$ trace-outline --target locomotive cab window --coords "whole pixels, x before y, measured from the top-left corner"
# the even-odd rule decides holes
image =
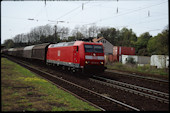
[[[84,45],[85,51],[86,52],[93,52],[93,45]]]
[[[86,52],[92,52],[99,53],[103,53],[103,47],[100,45],[84,45],[85,51]]]
[[[100,45],[94,45],[94,52],[97,53],[103,53],[103,47]]]

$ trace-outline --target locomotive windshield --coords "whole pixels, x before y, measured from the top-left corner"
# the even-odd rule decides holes
[[[84,45],[85,49],[85,52],[92,52],[99,53],[103,53],[103,47],[100,45]]]
[[[100,45],[94,45],[94,52],[97,53],[103,53],[103,47]]]
[[[93,45],[84,45],[85,49],[85,52],[93,52]]]

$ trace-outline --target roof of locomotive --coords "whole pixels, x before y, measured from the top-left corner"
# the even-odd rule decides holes
[[[77,41],[73,44],[77,46],[83,44],[93,44],[98,45],[102,45],[102,43],[94,42],[89,42],[81,41]]]
[[[71,41],[73,42],[62,42],[55,44],[50,44],[48,48],[59,47],[67,46],[71,46],[74,45],[75,41]]]
[[[48,48],[59,47],[69,46],[73,46],[74,44],[74,46],[78,46],[82,44],[94,44],[101,45],[102,43],[86,42],[82,41],[73,41],[71,42],[63,42],[55,44],[50,44]]]

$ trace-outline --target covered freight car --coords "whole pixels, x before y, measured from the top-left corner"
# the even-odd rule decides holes
[[[4,54],[8,54],[8,49],[5,49],[1,50],[1,53]]]
[[[16,56],[16,50],[18,49],[14,48],[10,48],[9,50],[8,48],[8,54],[12,56]]]
[[[41,44],[35,45],[32,49],[32,59],[36,59],[44,61],[46,61],[46,55],[48,47],[50,44],[51,43],[43,43],[45,44]]]
[[[24,48],[23,52],[23,56],[24,58],[28,58],[31,59],[32,57],[32,52],[34,45],[30,46],[28,46]]]
[[[12,48],[8,49],[8,53],[7,51],[8,55],[12,55],[12,52],[14,48]]]
[[[16,48],[16,50],[14,54],[14,56],[21,57],[23,57],[23,51],[24,47],[20,47],[22,48]]]

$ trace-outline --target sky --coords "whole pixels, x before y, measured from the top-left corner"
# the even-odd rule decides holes
[[[168,0],[109,0],[92,0],[80,1],[82,0],[76,1],[65,1],[62,0],[58,1],[1,1],[1,45],[7,39],[12,39],[15,35],[25,33],[30,33],[31,29],[39,26],[43,26],[48,24],[54,26],[52,25],[57,25],[61,27],[67,27],[73,30],[77,26],[81,27],[82,26],[90,27],[91,25],[95,25],[99,27],[113,27],[120,30],[124,27],[129,28],[127,29],[132,29],[134,33],[138,36],[145,32],[149,32],[152,36],[156,36],[157,34],[162,32],[162,30],[168,25],[169,27],[169,23],[168,18],[169,18],[168,7]]]

